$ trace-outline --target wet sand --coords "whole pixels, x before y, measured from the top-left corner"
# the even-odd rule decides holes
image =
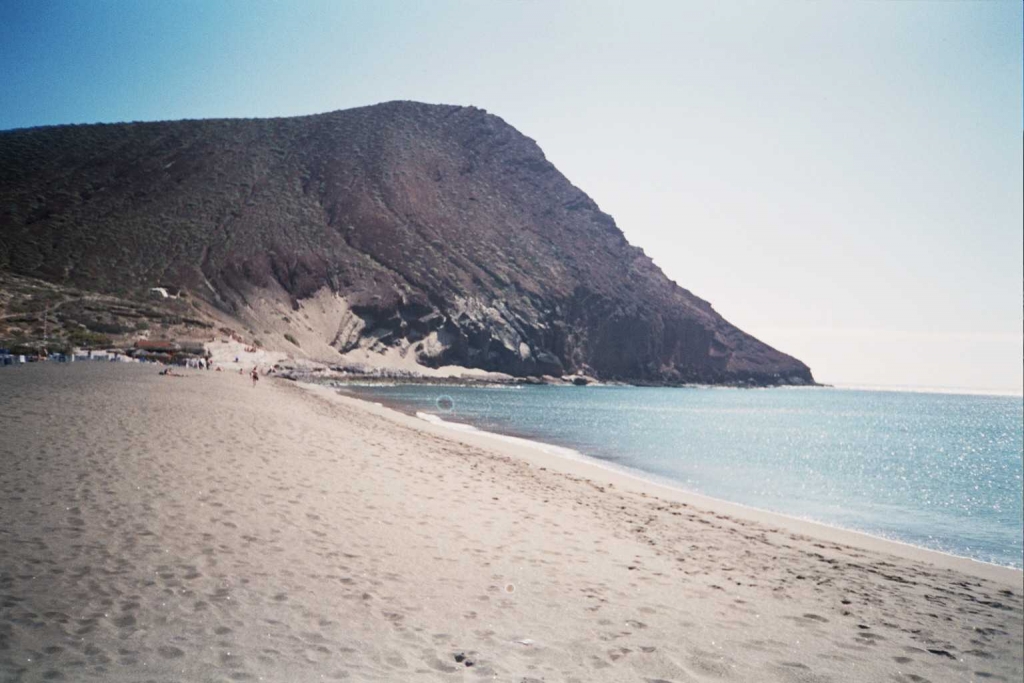
[[[154,367],[81,362],[0,370],[0,681],[311,681],[919,681],[1019,680],[1022,672],[1022,574],[702,499],[479,435],[460,435],[389,410],[281,380],[262,380],[256,388],[238,374],[191,371],[188,377],[159,377]]]

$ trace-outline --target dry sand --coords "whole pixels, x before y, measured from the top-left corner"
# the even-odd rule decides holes
[[[587,465],[471,435],[460,436],[385,409],[279,380],[262,380],[256,388],[238,374],[193,371],[185,378],[159,377],[155,367],[80,362],[0,370],[0,680],[137,681],[320,680],[447,681],[877,681],[1020,680],[1022,667],[1022,574],[755,513],[653,487]]]

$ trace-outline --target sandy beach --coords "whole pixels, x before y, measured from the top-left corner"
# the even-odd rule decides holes
[[[1019,681],[1023,670],[1022,573],[703,499],[523,446],[451,430],[328,391],[273,378],[252,383],[238,373],[189,371],[186,377],[160,377],[155,366],[43,363],[0,372],[0,681],[477,681],[638,681],[648,683],[703,681]]]

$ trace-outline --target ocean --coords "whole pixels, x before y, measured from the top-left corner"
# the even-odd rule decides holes
[[[519,386],[514,387],[396,386],[348,387],[358,397],[382,403],[431,420],[470,425],[481,430],[521,437],[561,448],[548,449],[552,457],[585,457],[628,473],[715,498],[983,561],[1018,568],[1024,567],[1022,504],[1024,436],[1024,400],[1019,396],[990,396],[816,388],[766,389]]]

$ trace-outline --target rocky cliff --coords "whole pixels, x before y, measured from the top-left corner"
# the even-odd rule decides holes
[[[629,244],[613,220],[548,162],[538,145],[499,118],[476,108],[394,102],[309,117],[254,120],[214,120],[51,127],[0,132],[0,270],[109,294],[136,295],[158,285],[184,289],[220,316],[237,320],[265,344],[328,360],[356,351],[412,359],[430,367],[451,364],[524,375],[587,373],[604,379],[664,383],[690,382],[813,383],[808,366],[762,343],[728,323],[706,302],[670,281],[641,250]]]

